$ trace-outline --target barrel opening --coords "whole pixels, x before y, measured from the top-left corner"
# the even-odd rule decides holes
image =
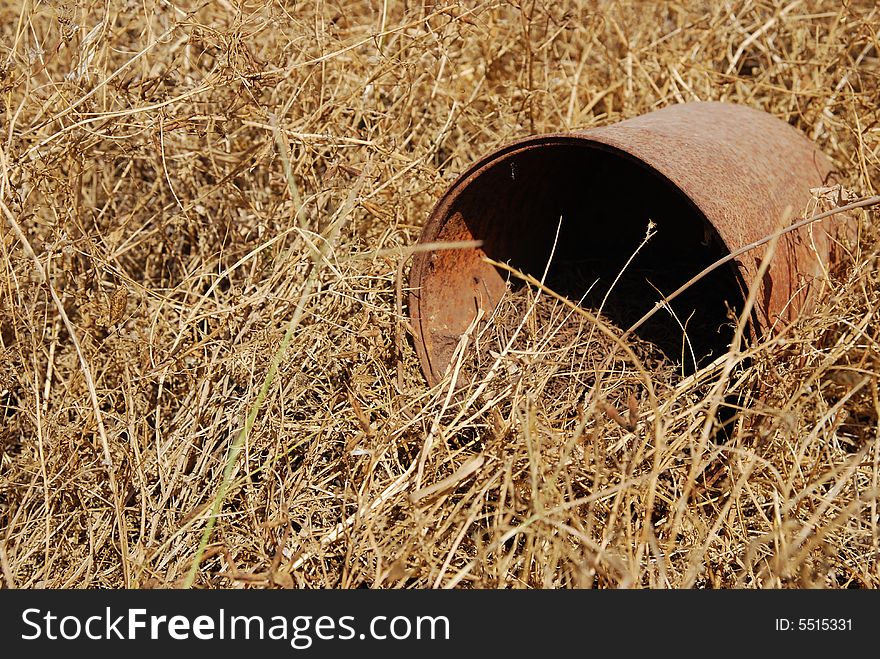
[[[587,309],[598,310],[622,331],[629,328],[658,302],[709,265],[728,253],[717,233],[687,197],[663,176],[631,157],[600,145],[582,142],[529,145],[502,155],[469,179],[447,210],[447,217],[455,217],[458,235],[445,237],[481,239],[483,254],[541,279],[547,266],[546,285]],[[736,269],[730,263],[715,270],[687,290],[661,310],[635,332],[690,372],[726,351],[733,336],[733,321],[743,306],[743,286]],[[524,284],[506,271],[486,266],[481,275],[471,268],[468,285],[483,307],[496,303],[503,279],[514,290]],[[491,294],[480,295],[480,278],[483,289]]]

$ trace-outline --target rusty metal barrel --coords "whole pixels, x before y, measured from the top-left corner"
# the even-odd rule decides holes
[[[491,313],[506,290],[520,284],[484,257],[540,278],[546,273],[546,285],[576,302],[601,309],[622,331],[705,267],[740,248],[771,235],[782,223],[800,219],[815,187],[826,185],[832,168],[829,159],[801,132],[766,112],[715,101],[675,105],[611,125],[584,131],[533,136],[504,146],[471,165],[444,193],[425,224],[420,242],[480,241],[480,247],[417,252],[410,275],[409,310],[423,372],[431,384],[440,380],[460,339],[481,308]],[[746,252],[696,283],[638,331],[669,354],[677,352],[685,331],[702,361],[724,352],[732,335],[732,320],[739,313],[767,246]],[[816,224],[782,236],[761,284],[751,320],[752,330],[759,335],[781,322],[788,322],[810,303],[827,263],[830,240],[826,224]],[[654,234],[639,248],[650,230]]]

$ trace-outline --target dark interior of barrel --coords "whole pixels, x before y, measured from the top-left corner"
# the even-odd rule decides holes
[[[705,218],[676,187],[645,165],[625,155],[578,144],[550,144],[518,151],[498,160],[463,189],[452,210],[461,213],[472,237],[481,240],[486,255],[540,279],[547,268],[545,285],[587,309],[598,311],[621,330],[628,329],[659,301],[728,252]],[[653,343],[686,374],[724,353],[734,333],[731,319],[743,305],[742,287],[734,268],[726,264],[691,286],[636,331],[640,338]],[[524,284],[506,271],[500,271],[514,292]]]

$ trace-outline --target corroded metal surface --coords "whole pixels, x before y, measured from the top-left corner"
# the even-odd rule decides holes
[[[474,164],[443,195],[426,223],[420,242],[469,240],[477,237],[491,244],[494,259],[528,262],[538,224],[548,222],[554,213],[545,213],[546,219],[533,220],[540,214],[530,204],[552,205],[559,195],[579,194],[579,180],[587,181],[592,174],[569,164],[554,167],[552,160],[560,154],[583,153],[586,164],[579,168],[589,170],[591,154],[601,154],[604,170],[616,159],[637,164],[663,183],[675,188],[706,224],[706,234],[728,253],[772,234],[782,221],[798,220],[811,197],[810,188],[826,185],[832,165],[813,143],[794,128],[768,114],[742,106],[713,102],[680,104],[616,124],[588,131],[532,137],[503,147]],[[483,259],[485,249],[440,250],[416,254],[411,272],[409,308],[422,367],[430,383],[439,380],[449,363],[461,335],[467,330],[479,306],[491,311],[506,288],[503,276]],[[758,296],[754,322],[758,333],[793,318],[808,302],[829,255],[829,240],[824,223],[783,236],[777,245],[775,254]],[[751,250],[736,260],[740,290],[753,280],[766,247]],[[602,255],[602,245],[585,243],[578,248]]]

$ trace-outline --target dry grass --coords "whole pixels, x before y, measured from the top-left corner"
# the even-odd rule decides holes
[[[718,364],[682,382],[660,360],[640,368],[621,356],[616,379],[591,383],[588,346],[547,337],[590,329],[566,319],[566,307],[548,303],[520,336],[516,355],[481,392],[464,380],[427,388],[415,358],[403,305],[408,253],[434,201],[458,172],[487,151],[529,134],[602,125],[688,99],[727,100],[766,110],[805,131],[832,157],[849,189],[862,198],[880,188],[880,12],[872,1],[742,0],[673,3],[525,1],[519,3],[361,2],[20,1],[0,3],[0,212],[0,580],[8,587],[140,587],[184,585],[191,572],[196,587],[875,587],[880,585],[878,510],[880,479],[880,246],[876,209],[860,212],[861,240],[842,254],[821,304],[786,331],[733,356],[731,378],[718,385]],[[724,400],[742,407],[723,442],[715,430]],[[205,533],[215,500],[219,514],[210,536]]]

